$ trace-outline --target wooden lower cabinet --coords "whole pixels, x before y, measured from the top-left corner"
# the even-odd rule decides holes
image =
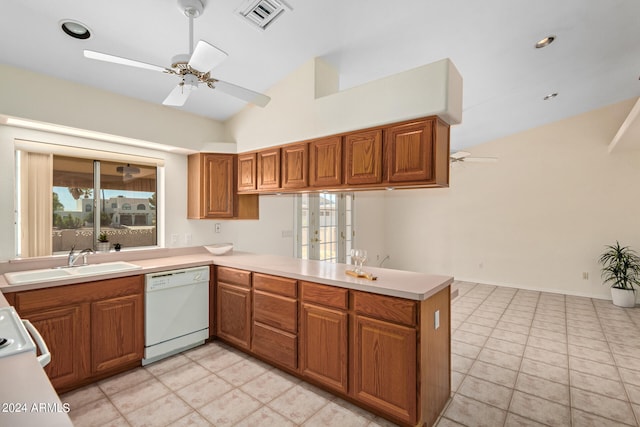
[[[346,394],[348,390],[348,349],[347,344],[348,322],[348,316],[346,311],[324,307],[315,304],[303,303],[301,317],[301,332],[300,337],[301,341],[300,362],[302,375],[318,382],[333,390]]]
[[[138,365],[143,356],[144,346],[143,276],[133,276],[30,291],[16,292],[15,297],[15,307],[22,318],[30,320],[41,334],[51,353],[51,361],[44,369],[57,392],[64,392],[104,377]]]
[[[353,350],[352,393],[353,397],[362,402],[370,405],[411,424],[416,421],[417,407],[417,366],[416,354],[417,334],[416,329],[355,314],[352,340]]]
[[[63,307],[20,313],[21,317],[29,320],[40,333],[52,354],[51,361],[44,369],[52,384],[56,390],[68,389],[82,382],[89,374],[89,357],[91,353],[88,347],[88,333],[89,317],[87,307],[82,304],[71,304]]]
[[[216,287],[217,301],[216,313],[217,315],[217,335],[241,348],[250,349],[251,327],[251,289],[219,282]]]
[[[143,297],[142,293],[120,297],[105,299],[91,303],[91,325],[92,373],[100,373],[109,371],[121,365],[143,359],[144,341],[144,332],[143,327],[144,323]]]

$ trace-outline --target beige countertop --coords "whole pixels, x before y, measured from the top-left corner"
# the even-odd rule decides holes
[[[378,278],[374,281],[350,276],[345,273],[354,266],[343,264],[333,264],[321,261],[303,260],[286,256],[257,254],[236,251],[230,254],[218,256],[212,255],[203,248],[196,248],[190,253],[143,259],[127,259],[128,262],[138,265],[141,269],[89,276],[72,277],[43,283],[9,285],[4,276],[0,276],[0,291],[6,293],[100,280],[140,274],[147,274],[166,270],[184,268],[213,264],[320,283],[379,294],[393,296],[415,300],[425,300],[452,282],[454,277],[364,266],[364,270]]]

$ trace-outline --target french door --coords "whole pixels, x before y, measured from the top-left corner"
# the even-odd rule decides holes
[[[354,195],[350,193],[321,193],[317,194],[301,194],[296,197],[296,255],[300,258],[326,261],[334,263],[350,263],[349,252],[353,245],[355,231],[353,222],[354,202]]]

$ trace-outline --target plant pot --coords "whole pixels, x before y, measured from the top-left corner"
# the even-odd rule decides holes
[[[613,304],[620,307],[631,308],[635,306],[636,295],[635,294],[635,290],[631,289],[625,289],[615,288],[611,287],[612,300]]]
[[[100,252],[109,252],[110,250],[110,243],[108,242],[97,242],[97,251]]]

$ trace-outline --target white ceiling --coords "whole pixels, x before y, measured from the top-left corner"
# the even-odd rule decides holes
[[[215,77],[263,93],[311,58],[320,57],[338,69],[343,89],[449,57],[464,78],[463,123],[452,128],[452,149],[460,149],[640,95],[640,0],[538,0],[534,2],[507,0],[464,1],[460,0],[287,0],[293,10],[288,11],[264,32],[238,17],[235,11],[245,0],[205,0],[205,13],[195,20],[195,40],[203,39],[227,52],[230,56],[212,72]],[[22,0],[3,2],[0,18],[0,62],[160,104],[178,81],[175,76],[86,59],[81,50],[89,49],[168,67],[173,54],[188,52],[188,20],[178,9],[175,0]],[[246,105],[220,92],[202,89],[193,93],[182,110],[224,121]],[[93,36],[85,41],[71,39],[58,28],[61,19],[74,19],[90,26]],[[544,49],[534,49],[535,42],[548,35],[556,35],[556,42]],[[556,99],[543,101],[544,95],[558,91]]]

